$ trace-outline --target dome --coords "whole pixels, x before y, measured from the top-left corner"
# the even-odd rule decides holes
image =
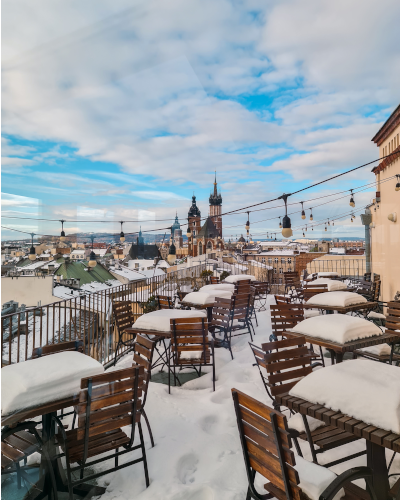
[[[193,194],[192,201],[192,205],[189,210],[188,213],[188,217],[200,217],[201,215],[199,208],[197,206],[196,202],[196,198]]]
[[[242,242],[245,243],[246,241],[243,236],[242,234],[241,236],[238,241],[238,242]]]
[[[172,226],[171,227],[171,234],[173,235],[175,231],[180,229],[180,225],[177,214],[176,215],[175,220]]]

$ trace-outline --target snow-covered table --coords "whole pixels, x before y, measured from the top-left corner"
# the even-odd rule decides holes
[[[206,313],[202,311],[196,311],[177,309],[161,309],[143,315],[139,317],[131,328],[125,329],[131,333],[142,333],[164,337],[170,337],[170,319],[201,317],[205,317]]]
[[[79,401],[80,383],[82,378],[98,375],[104,372],[103,366],[97,361],[90,357],[78,352],[66,351],[6,366],[1,369],[2,401],[2,426],[10,426],[38,416],[42,416],[42,438],[47,447],[51,462],[46,466],[43,485],[36,487],[37,494],[30,493],[29,498],[48,497],[52,496],[51,469],[59,492],[68,492],[68,486],[64,483],[61,459],[56,459],[57,448],[53,441],[54,430],[53,417],[57,415],[57,411],[76,405]],[[78,487],[75,493],[84,496],[90,492],[95,496],[105,494],[105,488],[82,483]]]
[[[226,278],[225,279],[223,283],[236,283],[239,281],[245,280],[256,281],[256,277],[252,275],[243,274],[241,275],[231,275]]]
[[[388,500],[389,484],[385,453],[386,448],[400,453],[400,380],[398,367],[372,361],[354,360],[342,364],[324,368],[308,375],[288,393],[276,396],[277,403],[303,415],[309,416],[324,422],[328,425],[346,431],[366,440],[367,450],[367,464],[373,471],[373,484],[378,500]],[[363,491],[352,484],[356,497],[363,498]]]

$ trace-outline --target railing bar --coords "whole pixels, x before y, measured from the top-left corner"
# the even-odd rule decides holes
[[[32,346],[32,352],[35,347],[36,347],[35,343],[36,345],[36,308],[34,308],[32,313],[33,317],[33,329]]]
[[[12,330],[12,318],[10,318],[9,329],[9,365],[11,365],[11,348]]]
[[[46,308],[46,319],[47,317],[46,326],[46,344],[50,343],[49,342],[49,305],[47,305]]]
[[[39,335],[40,341],[40,346],[42,346],[42,335],[43,319],[43,309],[41,308],[39,309],[40,313],[40,337]]]
[[[20,319],[21,313],[18,313],[18,329],[17,346],[17,364],[20,360]]]

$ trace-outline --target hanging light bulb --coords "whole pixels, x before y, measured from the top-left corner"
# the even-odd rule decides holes
[[[355,207],[354,197],[353,193],[353,189],[349,190],[351,191],[351,196],[349,205],[352,207]]]
[[[332,226],[334,226],[334,222],[332,222]]]
[[[120,242],[124,242],[125,241],[125,237],[122,226],[123,225],[123,221],[120,221],[121,227],[120,238]]]
[[[247,238],[249,242],[249,231],[250,227],[249,214],[251,212],[247,212],[248,218],[248,220],[247,220],[245,228],[247,232]]]
[[[97,263],[96,258],[96,256],[93,250],[93,248],[94,236],[91,236],[92,246],[92,250],[89,256],[89,260],[88,264],[90,268],[92,268],[96,267]]]
[[[325,223],[325,231],[327,231],[327,227]]]
[[[283,237],[288,238],[292,236],[293,232],[291,228],[291,223],[290,219],[287,214],[287,199],[288,195],[285,194],[280,197],[284,200],[285,206],[285,216],[283,217],[283,221],[282,226],[283,224],[282,235]]]
[[[301,216],[301,217],[303,220],[306,219],[306,215],[303,207],[303,202],[301,202],[302,207]]]
[[[275,235],[274,241],[275,240],[276,241],[277,240],[276,236],[276,232]]]
[[[312,230],[313,232],[313,228],[312,226]]]
[[[31,246],[29,254],[29,260],[33,261],[34,260],[36,259],[36,254],[35,249],[33,245],[33,238],[35,234],[36,233],[31,233]]]
[[[307,224],[305,227],[305,231],[307,231]]]
[[[65,233],[63,227],[63,223],[66,221],[64,220],[60,220],[61,224],[62,224],[62,228],[60,237],[60,241],[64,242],[66,238]]]
[[[282,226],[281,217],[279,217],[279,228],[282,229]]]
[[[313,220],[312,208],[310,208],[311,213],[310,214],[310,221],[314,221]]]
[[[305,237],[305,234],[303,229],[303,237]]]
[[[190,240],[192,234],[191,232],[190,223],[188,223],[186,235],[189,241],[189,238]]]
[[[400,189],[400,175],[398,174],[396,174],[397,182],[395,187],[395,191],[399,191]]]
[[[328,218],[328,224],[330,227],[330,222]]]

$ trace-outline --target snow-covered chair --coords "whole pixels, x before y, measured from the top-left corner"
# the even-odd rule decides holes
[[[127,346],[131,351],[134,347],[134,340],[137,334],[133,334],[126,330],[132,327],[135,321],[135,316],[132,309],[132,301],[114,301],[112,305],[113,315],[114,316],[117,329],[118,336],[118,340],[117,345],[115,350],[114,365],[115,366],[118,356],[118,351],[121,346]],[[130,337],[129,340],[126,340],[126,336]]]
[[[57,441],[65,455],[69,496],[70,500],[74,499],[74,488],[79,489],[79,485],[84,481],[90,481],[98,477],[138,463],[143,462],[146,488],[150,485],[141,421],[141,411],[143,391],[144,370],[142,366],[134,366],[82,379],[79,397],[79,415],[77,428],[67,431],[58,417],[53,417],[53,421],[57,427]],[[131,459],[119,464],[119,458],[125,454],[134,452]],[[136,427],[138,427],[140,442],[135,445]],[[101,464],[108,461],[108,465],[94,469],[93,464]],[[79,464],[72,468],[71,464]],[[71,473],[75,471],[76,476]]]
[[[211,366],[213,377],[213,391],[215,391],[215,368],[214,345],[214,340],[208,338],[208,324],[206,318],[202,317],[170,319],[171,329],[171,334],[170,355],[168,359],[168,376],[169,394],[171,386],[171,372],[174,377],[176,386],[177,377],[176,374],[176,369],[193,368],[200,378],[202,367]]]
[[[286,416],[243,393],[233,388],[232,393],[248,481],[247,499],[264,500],[274,497],[280,500],[338,500],[345,495],[344,486],[350,482],[360,479],[365,479],[367,490],[372,500],[377,499],[372,482],[372,470],[367,467],[357,467],[346,471],[338,476],[327,468],[314,463],[310,463],[299,456],[295,456],[291,448],[291,439]],[[256,472],[268,481],[264,486],[267,494],[258,492],[255,487],[255,480]]]
[[[174,307],[173,299],[171,297],[162,295],[157,295],[158,310],[159,309],[173,309]]]
[[[275,410],[282,411],[276,400],[276,396],[289,392],[300,380],[311,373],[313,357],[306,345],[304,336],[295,338],[279,340],[262,344],[262,348],[250,344],[264,385],[268,395],[272,400]],[[316,419],[297,414],[290,418],[288,423],[291,436],[294,440],[298,454],[302,455],[296,439],[308,440],[314,463],[318,463],[317,454],[343,445],[359,439],[352,434],[342,430],[331,437],[333,428]],[[356,454],[334,462],[340,463],[360,455]]]

